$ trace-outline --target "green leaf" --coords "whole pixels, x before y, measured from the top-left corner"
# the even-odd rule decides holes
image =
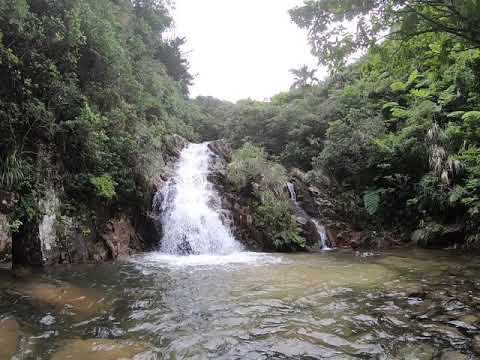
[[[447,116],[447,118],[456,118],[454,119],[462,118],[462,117],[465,113],[465,111],[456,111],[449,113]]]
[[[404,92],[407,88],[407,84],[403,83],[404,82],[396,81],[398,82],[393,82],[390,86],[391,90],[394,92]]]
[[[91,184],[95,187],[97,196],[104,198],[109,200],[116,196],[115,188],[117,184],[110,175],[106,174],[98,177],[91,176],[89,180]]]
[[[385,190],[383,189],[375,189],[377,190],[369,191],[365,192],[363,196],[364,207],[370,215],[374,215],[378,210],[379,209],[381,200],[381,196]]]

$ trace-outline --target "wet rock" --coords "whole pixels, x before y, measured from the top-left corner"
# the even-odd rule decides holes
[[[134,227],[130,220],[125,215],[121,215],[119,218],[112,219],[105,224],[102,229],[100,235],[101,238],[106,245],[111,259],[115,259],[133,254],[131,250],[140,240]]]
[[[478,355],[480,355],[480,335],[476,335],[472,340],[472,348],[474,352]]]
[[[223,140],[216,140],[218,141],[214,141],[210,142],[208,146],[211,151],[222,159],[227,162],[227,163],[231,161],[232,151],[231,147],[228,143]]]
[[[8,214],[14,211],[15,207],[19,200],[19,197],[17,193],[0,190],[0,213],[7,214]]]
[[[411,284],[413,285],[409,285],[405,290],[407,297],[412,298],[419,298],[424,299],[426,296],[426,290],[422,285],[418,284]]]
[[[431,324],[429,325],[425,325],[425,327],[434,332],[438,334],[439,334],[439,336],[448,338],[452,345],[453,344],[463,344],[467,339],[461,332],[454,327],[441,324]]]
[[[63,360],[67,359],[72,360],[107,360],[130,359],[152,359],[153,355],[149,346],[144,343],[129,341],[112,340],[102,339],[95,339],[83,340],[78,339],[65,342],[58,351],[53,354],[50,360]]]
[[[468,314],[457,318],[459,319],[449,321],[449,324],[453,325],[458,328],[461,328],[467,330],[474,330],[478,328],[477,324],[480,322],[480,318],[478,315],[474,314]]]
[[[328,238],[330,242],[330,247],[334,248],[337,247],[337,236],[335,231],[329,227],[326,227],[326,230]]]
[[[443,350],[440,355],[440,360],[468,360],[469,358],[468,356],[458,351],[452,350]]]
[[[40,319],[39,323],[46,326],[50,326],[56,323],[56,318],[51,315],[47,315]]]
[[[93,337],[97,338],[112,339],[121,337],[125,335],[125,331],[117,327],[95,327],[93,331]]]
[[[166,153],[170,158],[171,159],[166,159],[172,162],[173,162],[179,157],[181,152],[183,149],[188,143],[188,141],[184,138],[176,134],[172,134],[174,135],[169,135],[164,137],[164,149]]]
[[[19,343],[20,337],[20,327],[16,320],[12,319],[5,319],[0,321],[0,359],[9,359],[13,356],[17,349]]]
[[[459,300],[455,298],[453,298],[444,303],[444,307],[446,311],[454,313],[461,310],[465,309],[466,305],[462,302]]]

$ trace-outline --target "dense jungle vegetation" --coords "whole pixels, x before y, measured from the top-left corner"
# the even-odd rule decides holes
[[[189,122],[191,110],[187,101],[188,87],[193,79],[188,70],[188,63],[180,51],[185,39],[169,36],[168,31],[174,25],[166,3],[153,0],[72,0],[60,1],[38,0],[0,0],[0,149],[1,167],[0,188],[20,194],[20,201],[10,223],[13,229],[34,221],[39,215],[38,200],[50,185],[64,190],[65,212],[75,212],[80,208],[95,209],[100,204],[116,207],[141,202],[144,196],[145,185],[161,172],[163,164],[162,156],[167,135],[175,133],[192,140],[197,138]]]
[[[291,90],[277,95],[267,102],[246,100],[231,104],[208,98],[195,99],[209,119],[197,127],[207,138],[227,137],[237,148],[249,142],[242,150],[252,149],[251,143],[265,149],[271,158],[280,162],[287,168],[298,167],[305,171],[311,184],[318,185],[328,175],[336,180],[337,200],[350,209],[350,218],[360,227],[397,230],[423,246],[434,246],[440,239],[451,236],[465,240],[466,247],[480,247],[480,2],[475,0],[457,1],[319,1],[306,1],[304,5],[291,10],[291,18],[301,27],[307,29],[313,53],[318,56],[320,63],[329,66],[331,76],[318,82],[313,71],[305,67],[292,71],[297,78]],[[348,20],[358,21],[356,31],[350,32],[341,26]],[[361,58],[352,63],[347,60],[360,51],[366,52]],[[258,151],[253,147],[250,158],[256,160]]]
[[[162,155],[170,134],[179,134],[190,140],[207,140],[225,137],[238,149],[230,169],[231,180],[238,185],[250,177],[252,169],[269,169],[269,174],[260,174],[269,189],[257,210],[260,222],[278,223],[279,242],[291,241],[302,243],[293,224],[278,221],[288,210],[285,204],[272,201],[275,190],[287,177],[285,168],[299,168],[307,172],[307,178],[312,185],[319,184],[327,176],[334,179],[339,202],[345,202],[351,213],[351,220],[361,227],[398,229],[422,245],[434,245],[436,240],[446,234],[464,237],[468,247],[480,247],[480,2],[476,0],[453,1],[407,0],[342,1],[310,0],[290,12],[293,22],[307,30],[313,53],[331,70],[328,79],[317,81],[314,71],[304,67],[293,71],[297,79],[289,91],[275,95],[269,102],[242,100],[235,104],[208,97],[189,100],[188,87],[193,79],[181,49],[186,39],[168,36],[173,23],[168,4],[158,0],[0,0],[0,188],[20,194],[20,201],[11,224],[13,231],[39,215],[36,200],[52,181],[62,188],[73,210],[100,202],[115,206],[143,201],[145,184],[163,169]],[[358,24],[352,33],[344,27],[345,21],[354,21]],[[352,63],[352,54],[364,54]]]

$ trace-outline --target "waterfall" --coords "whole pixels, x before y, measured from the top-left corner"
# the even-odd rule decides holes
[[[296,204],[297,204],[297,199],[294,184],[290,182],[287,182],[287,188],[289,192],[291,200]]]
[[[312,218],[312,221],[315,225],[320,238],[319,240],[320,248],[323,250],[331,250],[330,246],[328,245],[329,243],[328,234],[327,234],[325,226],[321,225],[317,220]]]
[[[307,214],[301,207],[298,203],[294,184],[290,182],[287,182],[287,188],[291,199],[298,213],[302,216],[312,221],[316,228],[317,232],[319,236],[319,245],[322,250],[330,250],[328,234],[327,234],[325,226],[321,225],[318,221]]]
[[[161,221],[164,231],[160,251],[169,254],[216,254],[221,255],[230,254],[242,250],[241,246],[235,239],[230,229],[223,223],[220,215],[221,207],[221,198],[208,178],[209,170],[213,154],[208,147],[208,143],[189,144],[181,153],[176,166],[175,174],[167,183],[162,192]]]

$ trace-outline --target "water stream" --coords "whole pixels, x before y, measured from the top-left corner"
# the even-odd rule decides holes
[[[319,246],[321,250],[331,250],[331,247],[329,245],[329,239],[326,230],[325,226],[321,225],[318,220],[308,215],[303,209],[298,202],[294,184],[290,182],[287,182],[287,188],[289,192],[290,198],[294,206],[297,213],[304,218],[311,220],[315,226],[318,234],[318,238]]]

